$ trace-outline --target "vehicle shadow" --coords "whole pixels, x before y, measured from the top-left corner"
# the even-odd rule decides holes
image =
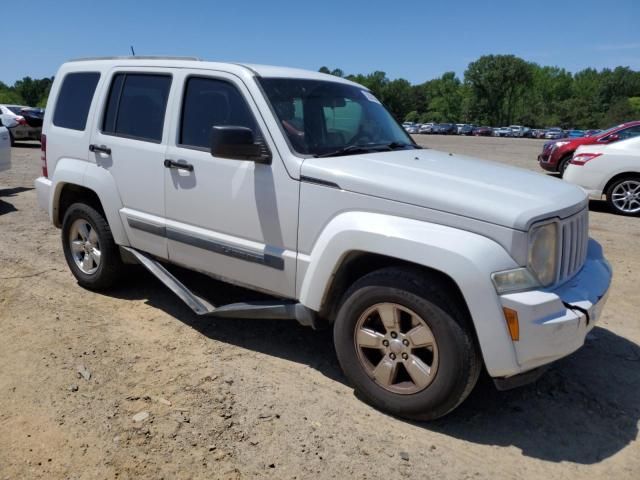
[[[593,212],[598,212],[603,213],[614,214],[611,209],[606,202],[607,201],[601,200],[589,200],[589,210]]]
[[[0,189],[0,197],[12,197],[22,192],[31,190],[34,188],[18,187],[13,188]],[[13,204],[0,200],[0,215],[2,215],[13,212],[18,211]]]
[[[553,462],[567,461],[586,465],[597,463],[617,453],[637,438],[640,415],[640,346],[604,328],[596,328],[589,334],[586,346],[568,358],[558,361],[537,383],[505,392],[497,391],[486,373],[470,396],[458,409],[441,419],[431,422],[408,422],[419,428],[483,445],[514,446],[527,456]],[[145,299],[148,304],[164,311],[209,338],[265,354],[310,366],[332,380],[347,384],[335,357],[330,330],[314,331],[293,321],[218,319],[197,316],[153,277],[141,268],[135,267],[127,281],[109,295],[124,299]],[[172,271],[192,289],[212,300],[224,303],[247,300],[247,291],[172,267]],[[252,293],[251,299],[257,300],[264,296]]]

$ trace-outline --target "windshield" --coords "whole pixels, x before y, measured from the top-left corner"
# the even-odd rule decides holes
[[[282,130],[286,135],[292,148],[300,155],[328,156],[366,151],[381,151],[399,148],[416,148],[411,138],[382,105],[370,92],[356,86],[336,82],[316,80],[279,78],[257,78],[280,123]]]

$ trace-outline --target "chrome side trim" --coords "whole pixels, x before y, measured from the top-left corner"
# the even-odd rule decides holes
[[[127,221],[130,227],[172,240],[219,254],[262,265],[279,270],[284,270],[284,259],[282,255],[278,253],[272,253],[266,251],[280,251],[276,247],[266,246],[264,251],[261,252],[238,247],[224,243],[188,234],[178,230],[161,226],[154,225],[137,219],[127,218]]]

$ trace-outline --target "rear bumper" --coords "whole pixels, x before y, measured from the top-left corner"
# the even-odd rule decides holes
[[[507,294],[500,297],[502,306],[515,310],[518,314],[520,339],[513,342],[517,362],[521,370],[514,375],[535,369],[568,355],[580,348],[584,343],[587,333],[594,328],[600,317],[606,301],[612,277],[612,270],[602,253],[602,249],[596,241],[590,239],[588,249],[587,260],[579,273],[563,285],[553,290],[538,290]]]
[[[50,205],[50,199],[52,184],[51,180],[45,177],[40,177],[35,180],[35,186],[37,198],[38,206],[49,214],[50,219],[51,218]]]

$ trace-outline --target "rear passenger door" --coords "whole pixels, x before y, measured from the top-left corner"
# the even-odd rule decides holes
[[[165,121],[173,79],[172,69],[152,68],[116,68],[110,72],[103,96],[102,109],[98,115],[90,147],[95,161],[99,166],[108,170],[114,179],[124,208],[120,212],[130,242],[133,247],[167,259],[167,246],[164,234],[164,162],[166,147],[166,130]]]

